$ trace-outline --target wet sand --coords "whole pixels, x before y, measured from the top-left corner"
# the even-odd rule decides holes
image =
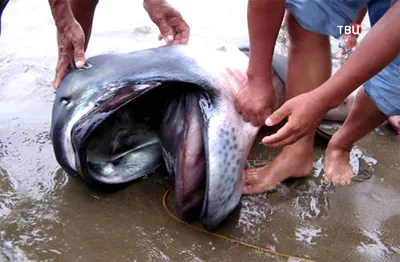
[[[62,171],[55,160],[49,137],[51,109],[54,96],[51,87],[57,55],[55,29],[47,1],[40,2],[13,0],[4,12],[2,34],[0,41],[0,261],[245,261],[288,261],[288,259],[243,247],[193,230],[169,217],[162,205],[162,195],[171,186],[167,174],[162,168],[147,178],[113,192],[100,191],[86,185],[80,178],[69,175]],[[336,188],[322,184],[321,173],[324,142],[317,139],[314,156],[314,175],[306,179],[287,181],[278,187],[279,194],[274,196],[261,195],[243,197],[241,204],[217,232],[280,252],[320,261],[400,261],[400,139],[384,124],[357,143],[352,153],[352,162],[355,172],[368,171],[372,174],[370,178],[347,187]],[[126,52],[161,45],[157,40],[158,31],[148,18],[139,1],[118,1],[121,5],[114,5],[115,1],[100,1],[95,17],[93,32],[87,56],[110,52]],[[200,1],[175,1],[170,2],[183,13],[192,28],[191,42],[214,46],[247,42],[246,1]],[[259,144],[261,133],[248,159],[271,160],[280,150],[263,147]],[[286,49],[284,35],[278,48],[283,53]],[[261,130],[264,134],[272,130]]]

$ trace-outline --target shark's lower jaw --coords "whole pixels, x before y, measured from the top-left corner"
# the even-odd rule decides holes
[[[198,103],[198,97],[202,94],[189,92],[180,95],[173,98],[166,108],[163,118],[160,125],[160,138],[165,162],[168,168],[169,173],[173,177],[175,190],[175,203],[177,212],[180,217],[186,221],[198,218],[200,213],[204,197],[206,178],[206,162],[203,139],[203,120]]]
[[[243,183],[243,172],[246,159],[258,130],[250,124],[245,123],[236,111],[230,98],[220,94],[212,96],[202,92],[186,92],[171,99],[165,110],[160,127],[160,139],[163,149],[164,160],[170,173],[174,179],[175,189],[175,204],[178,215],[186,221],[199,218],[206,229],[214,229],[229,215],[238,204],[242,195]]]

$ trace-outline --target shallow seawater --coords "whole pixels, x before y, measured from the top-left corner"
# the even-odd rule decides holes
[[[163,168],[146,178],[114,191],[103,191],[90,187],[79,178],[65,173],[55,160],[49,135],[51,111],[54,94],[51,87],[57,55],[54,24],[46,1],[40,2],[12,0],[3,14],[3,26],[0,41],[0,261],[258,261],[298,261],[293,258],[283,257],[235,244],[214,236],[196,231],[172,219],[163,208],[162,197],[171,184],[167,174]],[[281,184],[271,193],[243,197],[240,205],[216,232],[276,252],[322,261],[400,261],[400,140],[384,124],[357,143],[352,152],[351,164],[358,175],[351,186],[339,188],[323,183],[323,153],[326,142],[316,139],[313,174],[305,179],[294,179]],[[87,56],[113,52],[125,52],[162,45],[157,40],[158,31],[147,16],[140,1],[118,1],[119,5],[110,0],[99,3]],[[191,26],[192,32],[191,42],[218,47],[224,44],[241,44],[247,42],[246,1],[190,1],[174,0],[169,2],[180,10]],[[262,130],[249,157],[249,166],[268,165],[281,149],[263,147],[260,143],[262,135],[271,130]],[[288,40],[285,32],[281,32],[277,52],[286,53]]]

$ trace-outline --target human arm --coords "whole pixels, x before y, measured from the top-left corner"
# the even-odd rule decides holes
[[[67,72],[69,66],[73,61],[78,68],[83,66],[85,62],[84,48],[85,44],[85,36],[81,26],[76,20],[70,6],[69,0],[49,0],[49,3],[54,20],[57,28],[58,58],[56,69],[55,79],[53,83],[53,88],[58,89],[60,82]]]
[[[288,122],[277,133],[263,138],[263,144],[270,146],[282,146],[294,143],[307,134],[311,132],[323,117],[327,111],[340,105],[349,94],[384,68],[400,54],[400,29],[398,25],[398,17],[400,17],[400,3],[396,2],[378,22],[374,25],[355,51],[337,72],[321,86],[314,90],[296,97],[288,101],[279,109],[272,114],[266,121],[267,126],[274,126],[288,116]]]
[[[272,69],[271,64],[276,41],[285,11],[285,0],[248,0],[248,24],[250,45],[249,64],[247,72],[248,78],[247,84],[243,86],[237,95],[236,102],[236,110],[243,115],[244,120],[249,121],[255,126],[262,125],[266,118],[273,110],[275,106],[275,97],[272,82]]]
[[[159,28],[160,32],[159,40],[164,39],[167,44],[187,44],[189,40],[190,34],[190,29],[188,25],[179,12],[164,0],[144,0],[143,5],[145,9],[148,13],[150,18]]]
[[[73,22],[75,20],[74,16],[70,7],[69,0],[48,0],[54,20],[57,28],[63,29]]]

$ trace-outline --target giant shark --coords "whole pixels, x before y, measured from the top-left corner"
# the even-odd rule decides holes
[[[247,79],[248,47],[222,47],[217,49],[188,45],[166,45],[160,47],[126,53],[103,54],[88,59],[84,68],[71,70],[63,80],[56,94],[52,113],[51,138],[57,162],[68,172],[78,174],[87,181],[94,184],[123,184],[153,173],[161,164],[165,166],[173,181],[177,214],[186,221],[198,218],[206,229],[214,229],[233,211],[240,201],[244,180],[243,176],[246,160],[259,128],[253,126],[243,120],[241,115],[235,109],[235,96]],[[286,57],[274,55],[272,66],[273,70],[273,84],[277,101],[276,108],[283,104],[285,95]]]

